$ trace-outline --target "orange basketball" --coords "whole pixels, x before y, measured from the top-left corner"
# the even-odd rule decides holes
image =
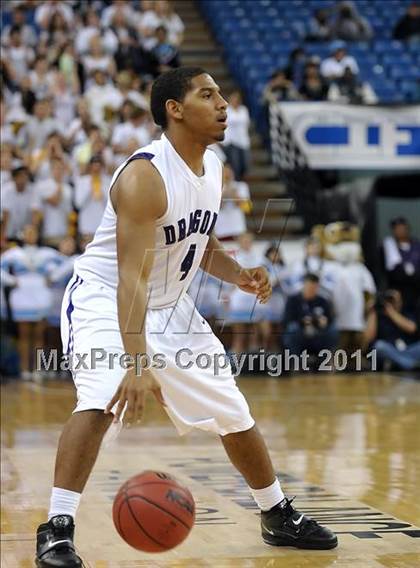
[[[165,473],[153,471],[145,471],[131,478],[122,485],[114,499],[113,510],[113,520],[116,528],[121,537],[131,546],[145,552],[161,552],[169,550],[181,543],[188,535],[194,523],[195,517],[195,505],[194,500],[189,490],[178,483],[175,478]]]

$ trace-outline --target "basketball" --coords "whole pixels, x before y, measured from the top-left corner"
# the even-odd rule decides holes
[[[174,548],[186,539],[194,523],[195,517],[195,503],[191,493],[187,488],[180,485],[175,478],[165,473],[153,471],[145,471],[127,480],[120,488],[114,500],[113,509],[113,520],[118,533],[130,546],[145,552],[163,552]]]

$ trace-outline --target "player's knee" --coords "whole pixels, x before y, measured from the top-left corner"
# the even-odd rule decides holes
[[[111,423],[113,418],[113,414],[105,414],[103,409],[94,408],[92,409],[85,410],[78,412],[76,412],[74,416],[79,416],[83,421],[87,422],[90,428],[95,432],[104,434],[108,428]]]

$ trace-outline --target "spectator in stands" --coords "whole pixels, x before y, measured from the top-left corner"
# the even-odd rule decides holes
[[[101,23],[104,28],[110,27],[116,17],[123,20],[127,24],[137,21],[137,14],[133,6],[131,1],[127,0],[120,0],[117,2],[113,2],[104,9],[101,16]]]
[[[293,49],[289,55],[288,62],[284,70],[287,79],[292,82],[297,86],[300,85],[302,80],[307,57],[304,48],[298,47]]]
[[[4,56],[6,50],[2,50],[0,61],[0,72],[2,79],[2,99],[3,96],[8,103],[13,94],[16,89],[15,76],[12,67],[11,61],[7,60]]]
[[[47,266],[47,275],[52,297],[51,306],[47,318],[48,327],[47,330],[47,345],[57,349],[60,358],[62,351],[62,345],[60,335],[60,328],[61,306],[65,288],[73,273],[74,263],[78,255],[76,253],[76,242],[71,236],[67,236],[60,241],[58,247],[60,253],[49,262]],[[69,373],[63,372],[58,374],[58,378],[66,378]]]
[[[346,68],[350,69],[355,76],[359,73],[359,68],[354,57],[347,55],[345,42],[337,40],[331,44],[331,56],[322,61],[321,66],[321,75],[328,80],[331,81],[343,76]]]
[[[40,45],[47,48],[51,55],[58,49],[59,49],[73,36],[69,21],[65,17],[62,12],[56,11],[51,18],[47,29],[41,30],[39,39]]]
[[[242,101],[242,95],[238,90],[232,92],[228,99],[229,105],[227,109],[227,122],[228,126],[225,132],[224,149],[228,161],[234,171],[235,179],[239,181],[243,179],[247,172],[249,167],[250,155],[250,137],[249,133],[250,123],[250,118],[248,110]]]
[[[335,350],[337,343],[337,333],[334,323],[334,316],[330,302],[319,294],[319,277],[315,274],[307,273],[304,278],[304,284],[302,292],[289,298],[286,304],[283,323],[285,329],[283,337],[284,346],[293,354],[299,355],[304,351],[316,355],[323,349]]]
[[[320,8],[320,9],[315,10],[314,14],[309,23],[309,27],[308,32],[306,39],[308,41],[327,41],[332,39],[332,32],[328,10],[324,9]]]
[[[0,188],[1,196],[3,193],[3,188],[12,181],[12,177],[11,170],[12,172],[13,154],[13,148],[11,144],[6,143],[2,143],[0,149]]]
[[[373,104],[377,103],[377,97],[371,85],[367,82],[362,82],[357,75],[355,75],[348,66],[345,70],[343,75],[335,80],[330,86],[328,90],[328,100],[334,102],[356,104]]]
[[[408,7],[406,13],[397,23],[394,29],[393,34],[394,39],[401,40],[420,41],[420,6],[418,2],[413,2]]]
[[[52,248],[38,246],[38,232],[35,226],[26,225],[23,232],[23,245],[11,248],[1,255],[0,262],[1,270],[13,274],[16,279],[16,286],[11,290],[10,301],[13,320],[18,324],[18,346],[21,368],[21,375],[24,380],[39,380],[41,377],[35,369],[31,372],[31,364],[35,365],[35,361],[30,361],[36,347],[44,346],[45,319],[51,307],[52,295],[47,283],[46,275],[47,265],[59,253]]]
[[[167,0],[158,0],[155,4],[155,11],[160,21],[160,25],[164,25],[168,31],[168,38],[172,45],[180,46],[183,40],[183,35],[185,27],[179,15],[175,13],[175,8],[174,3]]]
[[[122,71],[127,70],[131,71],[135,74],[145,77],[153,78],[158,75],[158,62],[154,55],[144,46],[144,42],[140,43],[137,35],[130,36],[126,39],[128,40],[119,43],[114,57],[118,71]],[[149,46],[151,50],[156,42],[154,32],[153,33],[153,45]]]
[[[93,124],[90,114],[88,101],[84,98],[79,98],[77,102],[76,112],[76,116],[63,134],[63,136],[66,146],[70,148],[74,145],[80,144],[86,141],[88,137],[88,133]]]
[[[228,319],[232,324],[233,337],[231,349],[234,353],[241,353],[246,350],[251,351],[256,351],[258,347],[257,332],[257,327],[255,324],[258,318],[256,310],[256,301],[253,296],[235,287],[229,295],[229,304],[227,309]],[[261,260],[260,256],[253,247],[254,237],[252,233],[247,232],[242,234],[238,238],[239,249],[235,253],[236,260],[245,268],[250,268],[261,264]]]
[[[303,100],[312,101],[322,101],[327,99],[328,91],[328,86],[319,71],[319,64],[315,61],[308,61],[305,67],[304,75],[302,83],[299,89],[299,94]]]
[[[96,71],[100,70],[109,77],[113,78],[116,74],[116,68],[114,60],[111,55],[107,54],[104,50],[102,38],[99,34],[96,34],[91,37],[89,41],[89,49],[88,54],[83,55],[81,59],[86,77],[88,78],[86,85],[88,89],[93,84],[92,77]]]
[[[37,40],[36,34],[34,28],[26,22],[26,11],[24,7],[17,4],[13,9],[11,15],[12,19],[11,24],[4,27],[1,36],[1,41],[2,45],[6,46],[9,44],[10,36],[10,32],[13,27],[16,26],[20,28],[22,43],[26,46],[35,47]]]
[[[300,97],[292,81],[286,78],[285,70],[277,70],[272,75],[264,90],[262,97],[263,104],[268,104],[280,101],[289,101],[298,100]]]
[[[111,148],[105,144],[104,138],[100,130],[96,125],[91,125],[87,132],[89,136],[73,149],[73,157],[75,161],[75,175],[82,175],[86,174],[89,167],[89,162],[94,155],[99,155],[104,163],[107,172],[113,169],[115,165],[114,155]]]
[[[94,123],[101,126],[105,126],[108,119],[121,107],[123,100],[120,92],[108,79],[107,75],[102,69],[98,69],[93,73],[94,84],[86,91],[85,96],[89,106],[91,116]]]
[[[48,29],[55,14],[59,13],[70,27],[73,24],[74,18],[73,10],[71,4],[62,2],[59,0],[47,0],[38,5],[36,9],[34,18],[37,25],[44,30]]]
[[[42,232],[42,240],[45,245],[53,247],[57,247],[63,238],[68,234],[69,220],[69,215],[73,209],[72,204],[72,189],[64,180],[66,173],[65,165],[60,158],[54,158],[51,162],[50,166],[51,172],[51,178],[41,181],[37,190],[42,200],[41,210],[43,215]]]
[[[246,232],[246,212],[249,212],[250,206],[250,194],[248,185],[244,182],[235,181],[233,169],[226,163],[223,173],[223,181],[222,200],[218,218],[215,227],[215,233],[218,239],[224,241],[237,239],[242,234]]]
[[[38,182],[51,177],[51,172],[50,165],[52,160],[59,159],[62,163],[63,169],[66,171],[63,173],[70,175],[71,171],[71,168],[68,156],[65,154],[62,143],[61,136],[56,132],[52,132],[48,137],[45,144],[42,148],[35,149],[29,156],[29,161],[31,174],[35,177]]]
[[[88,174],[78,178],[75,181],[75,192],[74,197],[75,205],[79,212],[79,231],[83,239],[88,240],[92,238],[100,222],[106,203],[110,180],[109,176],[104,171],[103,159],[99,156],[94,156],[90,159]]]
[[[143,45],[147,50],[151,50],[156,44],[155,32],[158,26],[164,26],[168,31],[168,39],[170,43],[175,46],[179,46],[182,42],[184,29],[185,27],[180,17],[174,11],[173,3],[166,0],[159,0],[154,3],[153,9],[149,9],[144,12],[141,18],[140,27],[140,34],[143,39]]]
[[[153,54],[159,62],[159,72],[164,72],[172,68],[180,67],[180,63],[178,49],[168,41],[168,36],[166,28],[163,26],[157,26],[155,33],[157,42],[152,51]]]
[[[127,70],[125,71],[121,71],[117,76],[117,87],[119,90],[124,101],[130,101],[136,106],[145,110],[149,110],[149,105],[145,97],[139,90],[135,88],[134,83],[135,77],[134,79],[132,71]]]
[[[82,25],[77,27],[74,42],[75,51],[80,55],[86,55],[89,50],[89,43],[92,37],[102,32],[101,27],[99,14],[94,8],[89,6],[82,15]],[[111,31],[113,38],[112,47],[108,45],[104,37],[103,40],[104,49],[109,53],[114,53],[116,46],[116,41],[114,45],[115,36]]]
[[[285,306],[285,294],[282,286],[282,282],[287,269],[278,243],[271,243],[265,252],[263,264],[269,273],[272,287],[272,295],[266,304],[257,304],[256,309],[259,321],[258,326],[261,337],[261,345],[267,351],[277,351],[279,346],[278,341],[280,334],[281,323],[283,319]]]
[[[10,107],[5,105],[3,99],[0,103],[0,122],[1,124],[0,137],[2,144],[9,144],[12,146],[14,156],[23,161],[28,148],[28,130],[27,125],[29,118],[28,116],[20,106],[15,107],[13,106]]]
[[[28,123],[27,128],[29,139],[29,149],[31,150],[43,148],[50,134],[54,132],[59,132],[60,126],[57,120],[52,117],[52,106],[50,100],[46,98],[42,98],[37,100],[34,106],[34,114],[30,119]]]
[[[67,85],[65,75],[61,71],[57,71],[54,75],[54,82],[51,90],[53,103],[53,114],[56,119],[66,126],[66,131],[69,124],[71,124],[74,119],[76,114],[77,96],[79,93],[79,84],[76,75],[73,85]]]
[[[73,41],[69,41],[62,46],[56,57],[57,67],[60,72],[64,74],[67,86],[73,91],[81,92],[85,90],[85,85],[83,65],[80,61],[78,56],[75,51]]]
[[[404,301],[404,305],[413,309],[420,297],[420,242],[411,236],[408,222],[403,216],[392,219],[391,224],[392,235],[385,238],[382,245],[383,262],[387,281],[387,286],[401,292]]]
[[[8,46],[3,50],[2,48],[2,60],[4,58],[7,63],[8,70],[13,81],[18,84],[28,72],[34,58],[34,52],[32,48],[23,42],[22,35],[22,30],[20,26],[15,25],[10,28]]]
[[[368,21],[359,14],[354,3],[349,1],[343,1],[338,6],[338,13],[335,21],[332,26],[332,35],[340,40],[349,41],[368,41],[373,35],[371,27]]]
[[[118,125],[114,128],[112,138],[112,144],[115,155],[115,160],[120,163],[136,150],[141,147],[145,146],[151,142],[152,136],[148,119],[148,114],[145,110],[138,107],[132,106],[129,120]]]
[[[30,76],[25,76],[22,80],[20,84],[20,88],[16,95],[16,104],[21,108],[29,115],[32,115],[36,101],[36,96],[32,89]],[[18,98],[20,99],[18,103]]]
[[[2,189],[2,229],[9,240],[18,240],[24,227],[28,224],[33,223],[37,223],[40,215],[41,205],[35,186],[30,182],[28,168],[22,164],[15,167],[12,171],[12,175],[13,181]]]
[[[10,122],[10,117],[8,112],[8,108],[6,108],[6,104],[2,96],[0,103],[0,130],[1,136],[0,140],[2,145],[6,144],[13,148],[15,142],[14,138],[14,134],[12,126]],[[27,118],[23,112],[24,119]]]
[[[33,70],[29,72],[30,88],[38,100],[46,99],[51,94],[55,79],[54,72],[50,69],[47,57],[43,55],[36,56],[33,66]]]
[[[395,365],[397,369],[410,370],[420,366],[420,342],[418,338],[418,326],[415,320],[414,314],[407,311],[403,311],[403,305],[401,293],[397,290],[387,290],[378,303],[377,310],[377,339],[373,345],[377,352],[378,360],[384,363],[385,370],[389,370],[391,364]]]
[[[135,45],[138,41],[138,36],[135,28],[137,21],[137,12],[134,11],[130,5],[132,3],[114,3],[115,10],[111,20],[110,30],[114,35],[116,43],[116,47],[113,51],[114,53],[119,45]],[[132,17],[127,17],[130,10],[132,13]]]

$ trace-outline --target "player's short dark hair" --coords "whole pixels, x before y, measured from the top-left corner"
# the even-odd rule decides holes
[[[207,73],[203,68],[196,66],[183,66],[166,72],[160,75],[153,83],[151,93],[151,111],[154,122],[163,129],[167,129],[168,123],[166,108],[166,104],[167,100],[171,99],[182,102],[186,94],[191,88],[191,80],[195,77]]]
[[[304,279],[305,283],[307,281],[315,283],[319,283],[320,280],[318,275],[314,273],[307,273],[304,275]]]
[[[9,34],[11,35],[15,33],[21,33],[22,29],[21,25],[19,24],[13,24],[10,28]]]
[[[408,222],[406,218],[401,216],[400,216],[393,218],[390,222],[390,226],[393,228],[398,225],[407,225],[408,227]]]

